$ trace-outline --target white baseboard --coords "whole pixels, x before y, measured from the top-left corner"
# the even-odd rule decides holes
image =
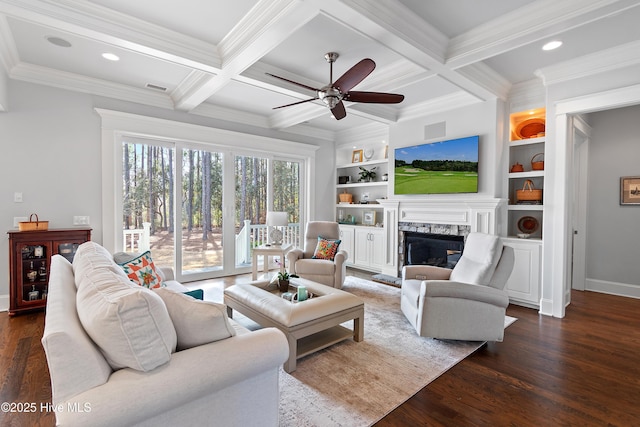
[[[614,282],[592,279],[585,279],[585,290],[609,294],[640,299],[640,285],[629,284]]]
[[[9,307],[10,297],[9,295],[0,295],[0,312],[8,311]]]

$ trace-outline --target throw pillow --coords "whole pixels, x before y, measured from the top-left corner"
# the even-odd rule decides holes
[[[162,287],[163,285],[162,279],[156,270],[155,265],[151,257],[150,251],[146,251],[141,255],[125,263],[119,264],[123,269],[131,281],[141,286],[152,289]]]
[[[226,305],[207,301],[197,300],[180,292],[164,288],[158,288],[153,291],[161,297],[166,306],[176,331],[177,337],[177,351],[232,337],[236,333],[227,316]]]
[[[318,242],[316,248],[312,257],[314,259],[322,259],[329,260],[333,261],[336,254],[338,250],[341,240],[337,239],[328,239],[318,236]]]
[[[198,300],[203,300],[204,298],[204,293],[202,289],[196,289],[194,290],[183,292],[184,294],[192,297]]]
[[[169,361],[177,343],[176,332],[166,307],[161,298],[153,292],[143,287],[133,285],[108,254],[93,250],[80,252],[81,259],[74,258],[80,265],[93,266],[91,269],[83,268],[76,271],[75,279],[78,290],[76,297],[78,316],[85,330],[98,347],[111,367],[115,370],[127,367],[146,372],[151,370]]]

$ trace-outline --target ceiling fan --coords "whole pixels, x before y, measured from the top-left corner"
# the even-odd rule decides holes
[[[316,96],[312,98],[289,104],[273,108],[277,109],[300,104],[320,99],[327,105],[335,119],[339,120],[347,116],[343,101],[367,103],[374,103],[393,104],[403,102],[404,95],[378,92],[351,91],[351,89],[361,82],[365,78],[375,69],[375,62],[368,58],[363,59],[346,72],[337,80],[333,83],[333,64],[337,59],[339,54],[334,52],[330,52],[324,55],[326,60],[330,65],[330,83],[322,88],[316,88],[268,73],[265,74],[316,92]]]

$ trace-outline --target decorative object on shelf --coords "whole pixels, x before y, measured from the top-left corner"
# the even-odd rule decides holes
[[[382,175],[382,180],[383,182],[387,182],[388,180],[388,174],[386,173]]]
[[[516,190],[516,199],[518,203],[523,202],[542,202],[542,189],[535,189],[533,181],[527,179],[523,185],[523,189]]]
[[[388,159],[388,145],[385,145],[384,156],[385,159]]]
[[[531,162],[532,170],[544,170],[544,153],[537,153],[532,157]],[[538,156],[542,156],[542,160],[536,160],[537,157],[538,159]]]
[[[518,220],[517,226],[520,231],[524,234],[530,235],[537,231],[539,227],[539,223],[537,219],[531,216],[524,216]]]
[[[277,227],[286,227],[288,224],[288,216],[287,212],[268,211],[266,218],[267,226],[273,227],[269,234],[269,243],[276,245],[281,245],[283,238],[283,232]]]
[[[277,276],[278,278],[278,282],[279,290],[282,292],[287,292],[289,287],[290,280],[290,275],[286,271],[284,272],[279,272]]]
[[[378,167],[374,167],[371,169],[367,169],[361,166],[359,166],[360,172],[359,171],[360,179],[358,180],[366,182],[370,182],[374,180],[376,176],[376,174],[375,169]]]
[[[373,211],[364,211],[363,214],[363,224],[371,226],[375,225],[375,222],[376,212],[372,210]]]
[[[532,119],[525,120],[518,124],[515,130],[515,133],[519,138],[524,139],[535,138],[545,133],[545,118],[530,118]]]
[[[352,153],[352,163],[359,163],[363,161],[363,150],[361,149],[359,150],[354,150]]]
[[[524,172],[524,169],[523,165],[516,162],[515,164],[511,166],[510,171],[510,173],[523,172]]]
[[[621,193],[620,204],[623,205],[640,205],[640,176],[635,176],[631,177],[629,176],[627,177],[621,177],[620,182],[620,189]]]
[[[18,223],[19,231],[44,231],[48,230],[49,221],[39,221],[38,214],[32,213],[29,218],[29,221],[24,221]],[[35,221],[32,220],[35,215]]]
[[[346,189],[344,192],[338,195],[339,197],[340,203],[344,203],[351,204],[353,201],[353,195],[349,193],[346,192]]]
[[[530,234],[526,233],[518,233],[517,236],[518,238],[525,239],[530,237]]]
[[[364,158],[367,160],[371,160],[374,154],[374,149],[372,148],[368,148],[364,150]]]
[[[351,177],[349,176],[340,176],[339,175],[338,184],[346,184],[350,183],[351,179]]]

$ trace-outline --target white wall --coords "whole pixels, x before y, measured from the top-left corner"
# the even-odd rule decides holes
[[[2,151],[0,158],[0,227],[7,231],[13,229],[13,218],[38,213],[40,220],[48,220],[50,228],[62,228],[73,227],[73,215],[90,215],[90,224],[93,229],[92,239],[102,244],[101,167],[101,120],[94,107],[117,109],[123,111],[223,128],[223,123],[208,118],[153,108],[27,83],[8,80],[8,96],[11,108],[0,115],[0,143]],[[278,133],[270,129],[246,129],[246,133],[256,133],[320,146],[315,174],[310,186],[319,196],[311,203],[315,210],[312,216],[321,219],[333,219],[333,142]],[[8,244],[0,246],[0,273],[0,309],[7,309],[9,291]],[[14,203],[14,192],[22,192],[23,203]],[[239,125],[226,123],[228,130],[241,130]]]
[[[640,118],[640,105],[589,114],[589,120],[592,127],[592,137],[590,142],[588,191],[586,264],[587,268],[587,288],[606,292],[621,293],[628,287],[635,287],[635,295],[640,296],[640,264],[637,259],[640,248],[640,206],[620,206],[620,176],[640,176],[640,145],[638,141],[638,122]],[[634,290],[628,289],[632,295]]]
[[[478,182],[479,190],[478,195],[446,195],[428,196],[423,195],[415,196],[397,196],[397,198],[436,198],[455,199],[477,197],[500,197],[503,190],[503,179],[502,168],[507,167],[504,157],[502,129],[504,121],[503,105],[501,101],[493,100],[412,120],[403,121],[390,127],[389,145],[390,161],[393,161],[393,149],[423,143],[476,135],[480,135],[479,156],[479,175]],[[425,140],[425,126],[434,124],[444,122],[446,131],[444,136],[436,138]]]
[[[8,109],[8,78],[4,67],[0,66],[0,112],[7,111]]]

